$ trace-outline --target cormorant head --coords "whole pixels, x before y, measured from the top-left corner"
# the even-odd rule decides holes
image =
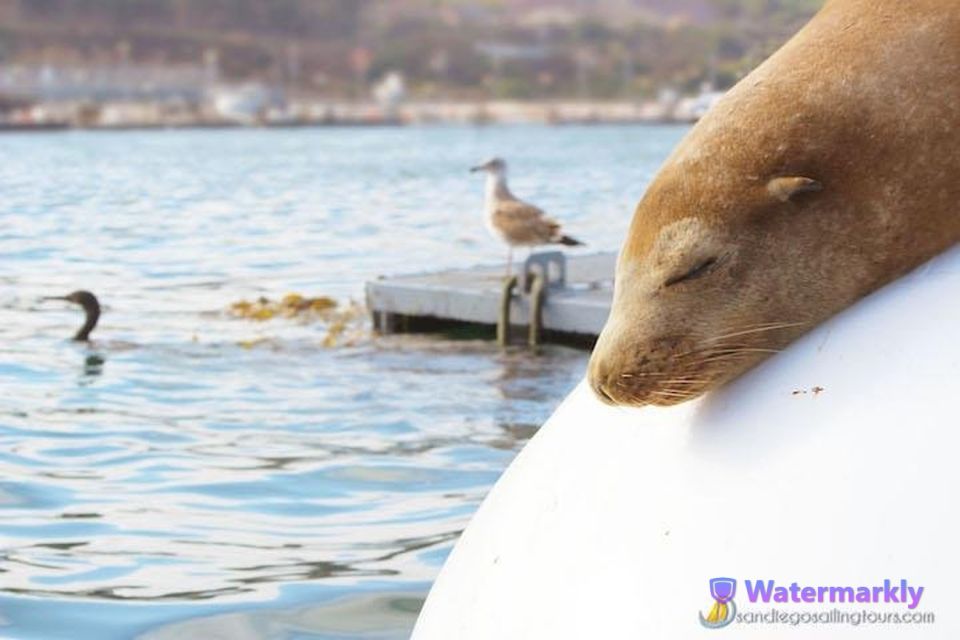
[[[89,336],[97,324],[101,311],[99,302],[95,295],[88,291],[84,290],[77,290],[66,296],[62,296],[47,298],[53,300],[63,300],[71,302],[82,307],[85,313],[86,317],[84,324],[75,335],[73,340],[78,341],[85,342],[89,341]]]

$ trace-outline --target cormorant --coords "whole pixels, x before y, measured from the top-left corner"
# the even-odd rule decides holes
[[[99,302],[95,295],[88,291],[82,290],[78,290],[66,296],[47,297],[46,300],[65,300],[81,306],[85,313],[85,322],[72,339],[75,341],[82,342],[89,342],[89,336],[97,324],[101,312]]]

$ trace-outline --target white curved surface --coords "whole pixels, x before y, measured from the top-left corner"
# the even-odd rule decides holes
[[[960,638],[960,617],[955,610],[960,594],[960,517],[956,514],[960,485],[960,415],[957,410],[960,374],[960,247],[849,309],[731,385],[700,400],[667,409],[628,410],[601,405],[583,382],[531,441],[497,483],[453,551],[432,590],[413,634],[416,640],[611,638],[659,639],[700,638],[727,632],[729,637],[796,638]],[[778,585],[876,585],[886,578],[926,587],[917,611],[933,612],[938,620],[931,625],[853,627],[835,623],[799,627],[735,624],[719,632],[702,628],[696,614],[710,610],[709,579],[718,576],[738,578],[736,602],[741,610],[767,610],[773,606],[747,601],[743,579],[776,580]],[[902,605],[776,605],[787,612],[843,610],[903,612]]]

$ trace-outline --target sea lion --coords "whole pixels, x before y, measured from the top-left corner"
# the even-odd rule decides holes
[[[591,385],[603,401],[626,405],[672,405],[694,397],[741,374],[822,321],[960,241],[960,3],[956,0],[830,0],[793,39],[732,89],[688,134],[664,164],[638,205],[618,261],[611,314],[592,355],[588,373]]]

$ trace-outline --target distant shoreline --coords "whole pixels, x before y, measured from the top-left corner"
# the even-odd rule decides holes
[[[614,121],[552,122],[494,122],[476,123],[454,122],[419,122],[411,123],[389,122],[290,123],[245,124],[233,123],[207,123],[168,125],[145,124],[116,126],[76,126],[64,123],[54,123],[35,125],[16,125],[0,124],[0,135],[7,134],[78,132],[137,132],[160,131],[218,130],[272,130],[295,129],[359,129],[382,128],[414,128],[473,127],[477,128],[507,126],[514,127],[535,126],[560,128],[569,127],[650,127],[681,126],[693,124],[685,121]]]
[[[0,132],[38,132],[70,129],[89,130],[111,130],[268,128],[393,127],[428,125],[476,125],[533,124],[563,126],[606,125],[646,125],[689,124],[696,121],[706,109],[703,103],[684,99],[674,103],[620,101],[616,102],[570,101],[540,102],[505,101],[468,102],[414,102],[386,105],[370,102],[296,101],[280,105],[265,105],[239,101],[223,105],[189,109],[171,109],[162,103],[142,102],[111,102],[94,105],[75,103],[36,104],[0,122]]]

